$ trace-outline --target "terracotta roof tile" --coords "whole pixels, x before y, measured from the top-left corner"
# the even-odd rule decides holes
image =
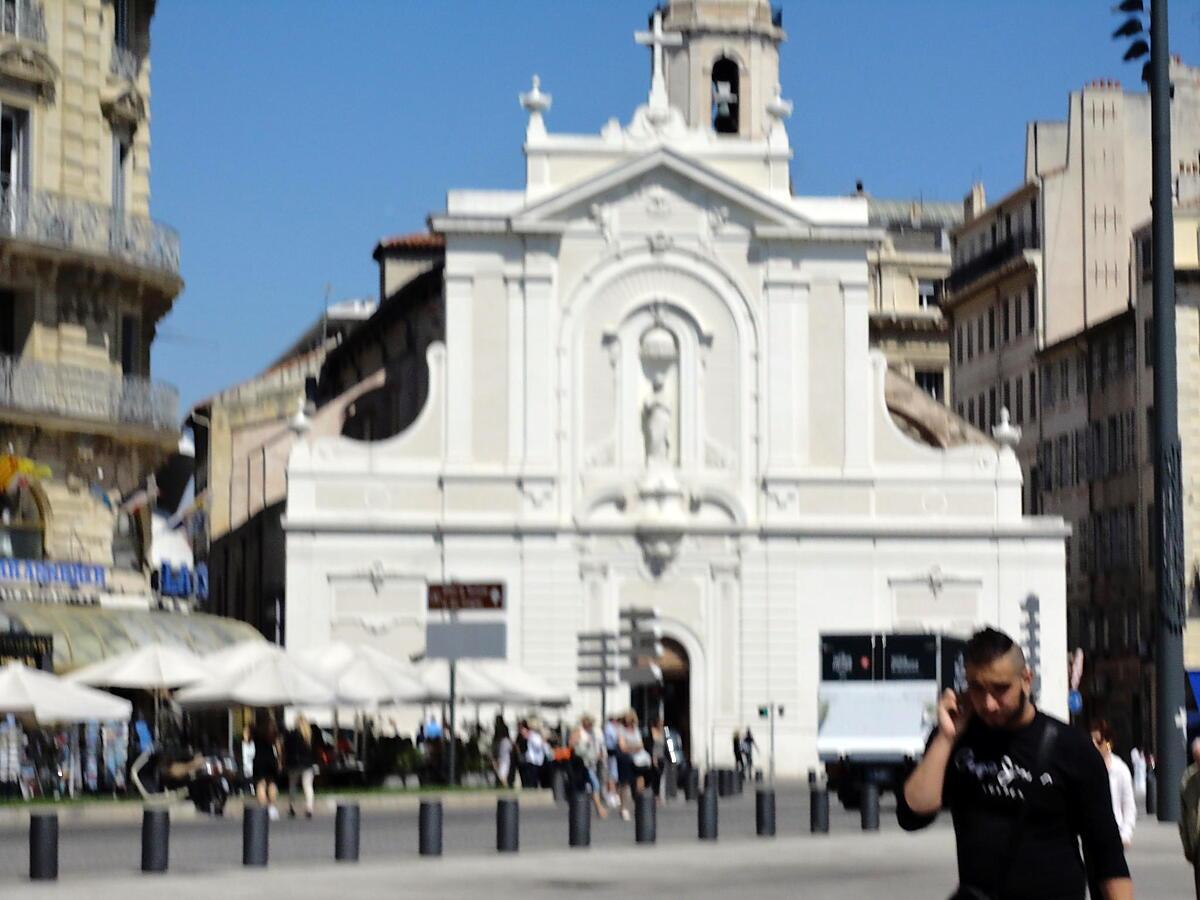
[[[443,249],[445,245],[444,235],[427,232],[416,232],[407,234],[384,237],[378,242],[378,249],[399,249],[430,250]]]

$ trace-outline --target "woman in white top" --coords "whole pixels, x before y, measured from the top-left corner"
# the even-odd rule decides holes
[[[1128,767],[1120,757],[1113,753],[1111,728],[1105,719],[1097,719],[1092,722],[1090,729],[1093,742],[1101,754],[1107,767],[1114,815],[1124,847],[1130,848],[1137,817],[1137,809],[1134,793],[1132,776]]]

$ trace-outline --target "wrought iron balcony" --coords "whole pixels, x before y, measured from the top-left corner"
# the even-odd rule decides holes
[[[0,33],[23,39],[45,44],[47,40],[42,4],[27,0],[1,0],[0,5]]]
[[[1038,232],[1018,232],[983,253],[954,266],[946,283],[950,292],[954,293],[983,276],[999,268],[1028,249],[1036,249],[1041,247]]]
[[[172,229],[144,217],[125,215],[107,206],[44,191],[10,191],[0,194],[0,236],[114,257],[141,267],[178,275],[180,255],[178,234]]]
[[[113,45],[110,61],[110,73],[122,79],[128,81],[136,81],[140,65],[140,59],[133,51],[127,48]]]
[[[89,368],[41,362],[0,355],[0,406],[24,411],[66,416],[72,418],[139,426],[175,431],[177,424],[179,392],[173,386],[138,377],[109,375]]]

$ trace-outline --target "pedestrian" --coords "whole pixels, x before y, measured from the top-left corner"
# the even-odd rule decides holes
[[[255,746],[252,727],[247,723],[243,728],[242,733],[241,756],[242,766],[243,790],[253,792],[254,786],[254,766]]]
[[[632,816],[632,799],[635,794],[641,792],[647,782],[652,760],[650,754],[645,748],[636,713],[629,709],[623,716],[617,732],[619,757],[618,759],[619,789],[622,819],[629,820]]]
[[[603,800],[603,793],[599,773],[600,768],[603,764],[603,740],[596,731],[593,717],[587,712],[581,716],[578,726],[569,734],[568,743],[572,754],[570,763],[574,776],[571,787],[575,790],[586,790],[590,792],[598,817],[604,819],[607,815]]]
[[[1130,752],[1130,760],[1135,798],[1140,803],[1144,800],[1146,793],[1146,759],[1139,747],[1134,747]]]
[[[663,782],[666,771],[670,763],[669,752],[669,736],[661,716],[657,715],[652,718],[648,731],[648,741],[651,760],[650,785],[661,806],[663,796]]]
[[[506,724],[501,716],[497,714],[494,724],[491,756],[493,769],[497,782],[497,787],[512,787],[513,779],[513,769],[512,764],[513,744]]]
[[[1133,787],[1132,775],[1129,768],[1120,757],[1113,753],[1112,734],[1110,725],[1105,719],[1099,718],[1092,721],[1089,730],[1092,740],[1105,762],[1108,771],[1114,816],[1123,845],[1127,850],[1131,845],[1133,832],[1136,826],[1137,810]]]
[[[258,804],[267,808],[270,820],[276,820],[280,817],[276,806],[282,749],[278,728],[273,714],[266,710],[259,710],[254,735],[254,744],[253,777]]]
[[[1179,826],[1185,859],[1193,866],[1195,895],[1200,900],[1200,840],[1200,738],[1195,738],[1191,743],[1192,764],[1187,768],[1181,783],[1181,811]]]
[[[520,720],[518,727],[519,734],[524,743],[524,753],[519,759],[519,767],[523,789],[537,788],[542,786],[543,770],[546,760],[547,748],[545,740],[537,729],[532,727],[528,721]]]
[[[298,715],[293,729],[288,731],[285,738],[284,748],[288,779],[289,816],[294,818],[296,814],[294,802],[294,795],[297,784],[301,784],[305,801],[305,817],[311,819],[314,811],[314,795],[313,784],[316,766],[317,746],[316,733],[304,715]]]
[[[743,744],[739,730],[735,729],[732,736],[733,753],[734,757],[736,771],[740,774],[744,773],[744,765]]]
[[[606,805],[610,808],[617,808],[619,804],[618,786],[619,782],[619,769],[618,760],[620,753],[618,745],[618,720],[615,715],[609,717],[603,728],[603,736],[605,748],[605,772],[606,776],[605,789],[605,797]]]
[[[1102,900],[1128,900],[1134,894],[1112,806],[1108,777],[1103,761],[1084,733],[1038,711],[1031,700],[1033,676],[1021,649],[1007,634],[988,627],[972,636],[965,648],[966,692],[944,691],[938,706],[938,723],[920,762],[896,797],[900,825],[907,831],[929,826],[942,808],[950,809],[955,829],[960,886],[954,898],[1008,898],[1028,900],[1083,900],[1089,879],[1100,886]]]
[[[757,749],[757,745],[749,727],[747,726],[744,731],[741,741],[742,756],[746,777],[753,778],[753,764],[754,754]]]

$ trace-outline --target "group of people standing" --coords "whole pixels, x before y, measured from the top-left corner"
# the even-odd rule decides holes
[[[243,770],[253,787],[258,803],[268,808],[270,819],[278,819],[277,799],[278,789],[283,773],[287,773],[289,816],[296,817],[295,794],[298,786],[303,792],[305,816],[312,819],[314,807],[314,780],[322,739],[320,734],[303,715],[297,716],[293,728],[281,731],[273,714],[268,711],[260,711],[253,727],[248,725],[243,729],[242,750],[242,762]]]
[[[608,808],[619,808],[623,818],[631,818],[632,798],[637,793],[648,788],[661,798],[664,776],[679,763],[678,739],[658,716],[644,732],[639,726],[637,714],[631,710],[610,718],[601,729],[592,715],[584,713],[562,741],[559,734],[545,732],[535,721],[521,719],[514,739],[502,717],[496,717],[493,733],[492,762],[497,785],[512,787],[518,774],[523,788],[550,787],[555,766],[564,766],[570,789],[589,792],[599,817],[606,817]]]

